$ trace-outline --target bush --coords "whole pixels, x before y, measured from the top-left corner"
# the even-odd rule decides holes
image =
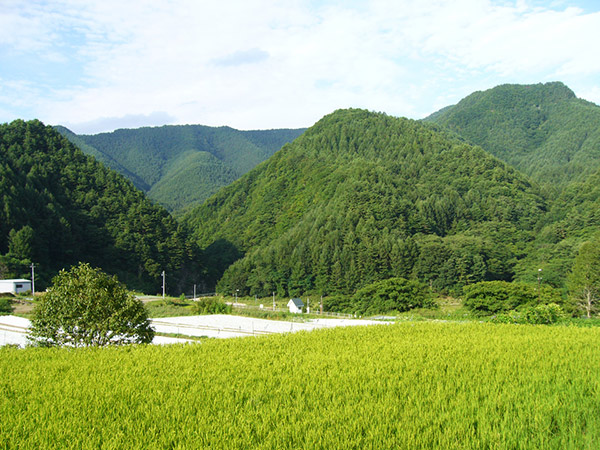
[[[404,312],[414,308],[427,307],[431,307],[436,305],[432,299],[428,287],[422,283],[415,280],[409,280],[402,278],[391,278],[386,280],[375,282],[357,291],[352,299],[352,311],[358,314],[365,315],[381,314],[391,312]]]
[[[165,305],[170,306],[185,306],[187,303],[187,301],[184,294],[183,294],[178,298],[170,297],[166,297],[163,301]]]
[[[566,315],[560,306],[554,303],[544,304],[525,307],[517,311],[514,310],[507,313],[500,314],[494,317],[492,321],[499,323],[535,324],[543,324],[547,325],[557,323],[565,319]]]
[[[214,314],[227,314],[231,313],[231,306],[218,299],[213,297],[214,298],[203,298],[198,300],[194,305],[194,309],[197,314],[205,315]]]
[[[483,315],[488,315],[510,311],[526,305],[531,306],[542,304],[554,303],[558,304],[562,302],[559,292],[549,286],[544,286],[538,291],[536,286],[523,283],[513,283],[502,281],[492,281],[488,282],[481,282],[463,287],[464,298],[463,305],[473,312]]]
[[[555,303],[551,303],[549,304],[544,304],[526,308],[523,311],[523,317],[524,323],[537,324],[551,324],[556,323],[564,319],[565,315],[561,307]]]
[[[1,298],[0,296],[0,314],[9,314],[12,312],[12,308],[10,300],[6,298]]]

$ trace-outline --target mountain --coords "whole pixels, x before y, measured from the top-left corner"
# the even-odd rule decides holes
[[[526,85],[503,85],[484,91],[475,92],[462,100],[456,105],[444,108],[425,119],[450,129],[474,144],[479,145],[491,153],[554,191],[560,191],[572,181],[583,181],[600,167],[600,106],[578,98],[568,87],[558,81],[544,84]]]
[[[529,179],[478,147],[474,147],[434,125],[360,110],[339,110],[323,118],[301,136],[235,182],[221,190],[201,206],[189,211],[183,219],[212,263],[213,283],[225,271],[219,282],[219,291],[266,296],[275,290],[281,295],[349,293],[373,281],[397,276],[418,278],[440,291],[455,291],[466,283],[495,279],[512,280],[516,263],[547,209],[547,202]]]
[[[55,130],[38,121],[18,121],[0,125],[0,271],[17,275],[27,274],[29,262],[37,264],[36,277],[41,289],[59,269],[84,261],[115,275],[130,287],[154,293],[161,289],[161,271],[168,273],[167,287],[176,287],[177,283],[196,277],[201,269],[196,265],[197,253],[177,223],[165,209],[155,204],[123,177],[82,152]]]
[[[543,221],[539,231],[527,251],[525,256],[516,267],[516,277],[522,281],[535,282],[538,271],[542,269],[544,282],[565,290],[567,277],[572,268],[574,259],[578,252],[580,246],[587,241],[600,239],[600,169],[582,181],[569,183],[557,197],[550,204],[550,208]]]
[[[148,127],[136,129],[123,129],[95,135],[77,135],[62,126],[56,129],[86,153],[91,155],[128,178],[140,189],[171,211],[178,212],[188,207],[199,204],[218,191],[221,187],[229,184],[280,149],[284,144],[293,140],[302,133],[303,129],[288,129],[253,131],[241,131],[226,127],[210,127],[198,125]]]
[[[132,172],[128,170],[113,158],[107,154],[103,153],[86,143],[84,139],[63,126],[54,126],[55,130],[58,132],[86,154],[95,157],[100,162],[124,176],[128,179],[140,190],[147,190],[148,186],[142,179]]]
[[[448,129],[470,142],[478,145],[536,180],[550,194],[549,210],[540,223],[540,229],[535,238],[527,247],[515,268],[515,278],[521,281],[536,282],[541,268],[544,282],[565,289],[565,281],[579,247],[584,241],[597,237],[600,230],[600,220],[597,213],[600,209],[600,106],[577,98],[569,88],[560,82],[532,85],[504,85],[469,95],[456,105],[446,107],[425,119]]]

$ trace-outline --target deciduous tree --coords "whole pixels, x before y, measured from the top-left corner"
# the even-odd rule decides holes
[[[144,305],[137,299],[113,276],[108,275],[86,263],[81,263],[69,271],[63,270],[54,278],[52,286],[42,298],[34,311],[30,336],[31,342],[43,346],[103,346],[136,343],[151,343],[155,331],[151,328]]]
[[[582,245],[574,262],[572,271],[569,278],[569,287],[570,295],[576,307],[583,311],[587,317],[591,317],[591,315],[597,311],[600,297],[600,242],[595,241],[591,242],[587,242]]]

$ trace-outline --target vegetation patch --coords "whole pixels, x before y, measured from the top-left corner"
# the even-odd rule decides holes
[[[464,287],[464,306],[476,314],[487,315],[502,312],[506,312],[521,307],[552,303],[562,303],[562,299],[559,292],[549,286],[536,286],[523,283],[498,281],[491,281],[489,282],[482,282]]]
[[[10,314],[13,310],[10,299],[3,297],[0,296],[0,314]]]
[[[0,448],[79,449],[83,448],[140,449],[174,448],[255,449],[378,449],[385,448],[504,449],[592,449],[600,439],[600,354],[597,350],[600,328],[514,326],[501,324],[421,322],[321,330],[312,332],[229,340],[205,340],[203,344],[165,347],[140,346],[99,349],[0,349]]]

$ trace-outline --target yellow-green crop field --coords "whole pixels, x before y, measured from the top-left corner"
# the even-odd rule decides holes
[[[147,346],[106,349],[0,349],[0,449],[441,449],[600,449],[600,329],[467,323],[406,323],[387,326],[355,327],[264,337],[207,341],[193,345],[166,347]]]

